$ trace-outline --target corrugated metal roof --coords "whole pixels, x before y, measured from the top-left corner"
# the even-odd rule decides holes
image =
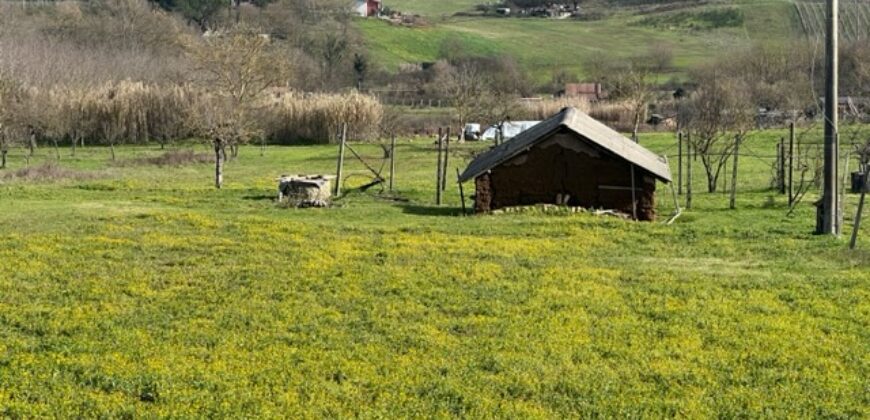
[[[667,182],[672,182],[670,170],[666,160],[575,108],[566,108],[556,115],[538,124],[514,138],[478,156],[460,176],[460,181],[464,182],[477,177],[489,170],[526,151],[537,143],[548,138],[553,134],[563,128],[567,128],[587,140],[651,173],[661,180]]]

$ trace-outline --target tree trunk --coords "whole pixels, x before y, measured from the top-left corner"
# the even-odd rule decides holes
[[[114,144],[114,142],[111,142],[110,144],[111,158],[113,162],[116,161],[116,154]]]
[[[8,151],[5,146],[0,151],[0,169],[5,169],[7,165],[7,157]]]
[[[56,139],[52,139],[52,140],[56,155],[56,160],[60,161],[61,159],[58,143]]]
[[[640,110],[636,110],[635,113],[633,125],[632,138],[635,143],[639,143],[638,136],[639,127],[640,121]]]
[[[226,154],[223,146],[223,142],[219,140],[214,140],[215,160],[215,186],[218,190],[222,188],[223,180],[223,167],[224,159]]]
[[[78,135],[73,135],[71,138],[71,156],[75,157],[76,155],[76,151],[78,139]]]
[[[708,187],[708,191],[709,193],[713,193],[717,192],[718,188],[717,182],[719,178],[708,169],[707,171]]]
[[[35,150],[37,146],[36,145],[36,136],[35,134],[31,134],[30,138],[29,147],[29,155],[30,157],[34,156]]]
[[[717,184],[718,180],[719,170],[720,169],[714,168],[715,162],[713,161],[713,157],[706,154],[707,152],[698,153],[697,148],[695,152],[697,154],[701,154],[701,161],[704,168],[708,183],[708,193],[713,193],[717,192],[718,188]],[[721,163],[720,166],[721,169]]]

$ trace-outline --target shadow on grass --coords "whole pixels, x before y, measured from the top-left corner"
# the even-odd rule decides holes
[[[275,199],[275,195],[273,194],[249,194],[242,197],[244,200],[255,201],[274,201]]]
[[[436,216],[440,217],[453,216],[462,216],[462,209],[457,207],[443,207],[427,206],[407,203],[398,205],[402,209],[403,213],[422,216]]]

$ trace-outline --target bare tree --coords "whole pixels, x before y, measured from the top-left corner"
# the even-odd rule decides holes
[[[599,82],[603,84],[613,99],[622,101],[623,105],[632,113],[632,130],[633,138],[636,142],[640,123],[644,120],[648,106],[654,97],[653,84],[653,74],[654,64],[649,61],[650,55],[641,55],[624,59],[616,59],[605,56],[598,57],[593,65],[589,66],[591,75]]]
[[[319,43],[318,55],[320,59],[321,75],[321,90],[326,92],[328,86],[334,82],[337,70],[341,68],[341,64],[345,59],[350,48],[350,44],[346,28],[339,31],[328,31],[322,38]]]
[[[719,175],[754,123],[753,107],[746,87],[740,78],[727,74],[719,66],[713,65],[695,72],[694,77],[698,84],[698,89],[686,100],[681,103],[680,120],[686,130],[691,133],[692,146],[700,158],[705,169],[709,193],[716,192]]]
[[[357,78],[357,90],[362,92],[364,83],[366,78],[368,74],[368,60],[365,55],[358,53],[357,52],[354,56],[353,68]]]
[[[230,147],[233,158],[238,155],[238,146],[258,135],[258,103],[264,93],[270,88],[285,85],[291,66],[279,52],[275,50],[269,40],[248,29],[237,28],[227,34],[207,38],[202,43],[188,46],[201,77],[200,82],[216,95],[209,103],[213,109],[204,108],[200,114],[203,131],[214,145],[216,154],[216,187],[221,188],[223,159],[226,155],[225,148]]]
[[[442,96],[449,99],[454,110],[454,119],[458,124],[462,133],[462,137],[464,141],[464,126],[472,119],[481,115],[480,98],[487,93],[488,81],[487,77],[478,67],[466,62],[454,67],[444,62],[440,62],[436,77],[434,81],[435,87]]]

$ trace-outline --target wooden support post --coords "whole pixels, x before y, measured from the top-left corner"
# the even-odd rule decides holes
[[[682,211],[680,207],[677,191],[676,187],[675,187],[673,182],[669,183],[669,184],[672,195],[673,200],[674,208],[675,209],[673,214],[666,223],[666,224],[670,225],[681,215]],[[669,163],[666,154],[664,157],[669,166]]]
[[[678,194],[681,195],[683,194],[683,133],[679,131],[678,136]]]
[[[687,134],[687,172],[686,179],[687,177],[686,192],[686,209],[692,209],[692,161],[694,157],[694,153],[693,148],[691,141],[691,135]]]
[[[451,131],[448,126],[444,146],[444,153],[442,167],[441,186],[441,190],[444,191],[446,190],[448,169],[448,163],[450,144],[450,137]]]
[[[868,188],[870,188],[870,180],[867,179],[870,177],[870,163],[867,163],[863,180],[864,184],[862,188],[857,211],[855,218],[853,229],[850,242],[850,249],[855,249],[857,244],[857,239],[860,228],[860,225],[866,196]]]
[[[214,140],[215,160],[215,186],[218,190],[222,188],[223,180],[223,158],[220,153],[221,145],[221,140]]]
[[[389,191],[392,192],[394,188],[395,168],[396,146],[396,137],[394,133],[391,138],[390,161],[390,172],[389,187]]]
[[[778,147],[778,168],[779,190],[782,195],[786,194],[786,179],[785,157],[786,153],[785,148],[785,139],[782,137]]]
[[[790,124],[789,146],[788,155],[788,195],[789,207],[792,207],[795,199],[793,187],[794,165],[795,134],[795,123],[793,120]]]
[[[443,137],[443,133],[442,129],[439,129],[438,137],[437,142],[437,156],[436,179],[436,205],[442,205],[442,199],[441,178],[443,174],[442,163],[442,153]]]
[[[632,206],[632,210],[633,220],[636,221],[638,220],[637,206],[636,187],[635,170],[635,166],[632,162],[631,166],[631,184]]]
[[[464,194],[464,190],[462,182],[460,180],[460,175],[459,168],[456,168],[457,182],[458,185],[462,208],[462,213],[464,216],[467,212],[466,203]]]
[[[345,152],[347,131],[347,124],[345,123],[342,128],[337,166],[336,177],[335,194],[336,198],[341,196],[341,187],[343,175],[343,165],[345,156]]]
[[[729,209],[736,209],[736,200],[737,184],[738,170],[739,148],[740,144],[742,140],[739,135],[735,139],[735,145],[733,159],[733,168],[731,182],[731,191],[729,205]]]
[[[842,175],[842,178],[839,183],[840,185],[840,189],[838,195],[838,217],[837,224],[839,232],[842,232],[844,224],[845,210],[845,202],[847,198],[846,191],[846,184],[848,177],[851,160],[851,150],[846,153],[846,154],[842,168],[845,168],[841,171]],[[837,134],[838,138],[839,134]],[[838,143],[839,145],[839,138]]]

